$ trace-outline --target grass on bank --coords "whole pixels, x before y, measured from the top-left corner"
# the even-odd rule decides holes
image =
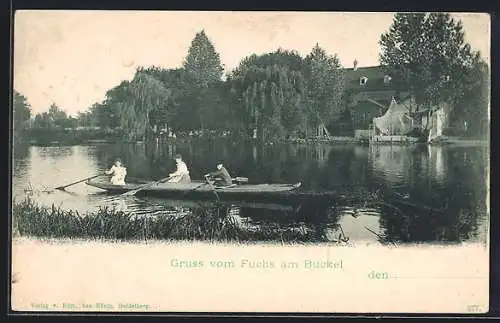
[[[19,202],[13,202],[12,212],[13,236],[45,238],[80,239],[131,240],[191,240],[226,242],[259,241],[298,242],[311,242],[319,241],[313,231],[294,228],[284,228],[276,224],[263,225],[256,229],[246,228],[227,212],[227,209],[215,206],[208,208],[192,208],[190,213],[175,215],[166,213],[159,216],[140,216],[112,208],[106,207],[100,207],[97,211],[81,214],[77,211],[63,209],[54,205],[50,207],[40,205],[29,197]]]

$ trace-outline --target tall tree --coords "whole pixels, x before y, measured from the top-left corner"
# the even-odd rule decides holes
[[[48,114],[48,118],[50,125],[50,127],[63,128],[67,125],[67,120],[68,118],[67,113],[56,104],[52,103],[47,113]]]
[[[220,56],[211,42],[203,30],[197,33],[192,41],[186,57],[183,66],[189,75],[191,79],[197,86],[206,88],[212,83],[220,81],[223,74],[223,68],[221,64]]]
[[[239,113],[242,126],[257,130],[258,139],[269,140],[281,138],[288,133],[302,128],[306,120],[302,109],[304,105],[305,91],[305,83],[302,73],[304,66],[302,59],[297,53],[282,50],[258,56],[253,55],[243,60],[231,75],[234,91],[240,95],[241,101]]]
[[[78,112],[77,117],[77,126],[80,127],[89,127],[94,126],[96,122],[95,121],[92,108],[87,111],[83,112]]]
[[[179,130],[192,128],[194,124],[192,121],[196,119],[189,116],[191,111],[189,103],[191,92],[193,86],[189,79],[186,71],[182,68],[172,69],[165,69],[155,66],[143,69],[140,69],[140,71],[152,76],[162,82],[163,86],[170,91],[170,95],[167,104],[159,109],[151,112],[150,116],[153,123],[164,126],[167,125],[169,129]]]
[[[98,126],[105,128],[109,128],[113,129],[118,128],[122,125],[120,121],[122,112],[123,105],[130,100],[130,96],[129,89],[130,81],[122,81],[120,84],[112,88],[106,92],[105,99],[103,102],[93,104],[90,108]]]
[[[316,44],[309,55],[305,59],[308,68],[306,69],[307,87],[307,102],[309,110],[310,119],[320,132],[331,122],[339,119],[343,110],[344,75],[338,57],[328,55],[325,50]]]
[[[43,113],[40,113],[35,115],[34,121],[33,123],[33,127],[38,129],[45,128],[49,128],[52,126],[51,125],[47,111]]]
[[[486,62],[477,55],[475,59],[476,61],[472,67],[465,72],[465,80],[459,94],[453,103],[455,108],[452,110],[451,117],[452,126],[460,133],[472,136],[483,136],[489,131],[489,112],[488,110],[490,102],[490,71]]]
[[[382,48],[380,58],[380,62],[392,76],[395,81],[403,82],[409,89],[415,100],[416,108],[432,106],[444,101],[449,101],[458,95],[456,89],[464,83],[464,72],[471,67],[474,61],[474,55],[469,44],[465,43],[463,27],[461,21],[455,21],[448,13],[396,13],[389,31],[381,35],[380,44]]]
[[[121,107],[120,112],[120,121],[122,129],[127,131],[129,138],[133,139],[146,138],[151,132],[153,125],[150,118],[150,112],[162,109],[169,101],[170,91],[163,86],[162,82],[152,76],[142,72],[138,71],[133,79],[125,89],[128,94],[127,98],[120,103]]]
[[[31,116],[31,108],[26,97],[14,89],[13,104],[13,130],[17,132],[24,130]]]
[[[35,128],[54,129],[60,129],[65,128],[71,126],[71,122],[68,117],[65,111],[60,108],[56,103],[52,103],[48,110],[48,111],[41,113],[37,114],[34,119],[33,125]]]
[[[191,44],[184,62],[183,67],[187,73],[188,79],[191,84],[189,93],[187,94],[188,100],[183,108],[188,109],[190,114],[198,116],[199,122],[199,127],[204,128],[211,116],[217,113],[217,101],[215,97],[216,88],[221,81],[223,70],[219,54],[203,30],[196,34]]]

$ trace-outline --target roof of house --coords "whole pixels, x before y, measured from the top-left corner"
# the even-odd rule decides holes
[[[344,70],[346,73],[346,79],[353,80],[359,80],[359,78],[365,76],[369,78],[376,79],[383,79],[385,75],[381,66],[372,66],[368,67],[358,67],[355,71],[354,68],[345,68]]]
[[[398,90],[403,90],[406,88],[400,84],[397,83],[392,80],[389,84],[384,83],[384,77],[387,75],[384,71],[382,66],[372,66],[368,67],[359,67],[355,70],[352,68],[344,68],[345,73],[346,89],[364,91]],[[363,76],[367,78],[366,84],[362,85],[360,84],[360,80]]]

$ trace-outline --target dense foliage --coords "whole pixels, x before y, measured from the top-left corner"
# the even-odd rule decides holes
[[[63,110],[54,103],[50,107],[48,111],[36,115],[33,121],[33,127],[38,128],[68,128],[73,127],[77,124],[75,118],[68,117],[65,111]]]
[[[13,101],[13,126],[14,138],[22,138],[31,116],[31,108],[28,102],[26,97],[14,90]]]
[[[139,67],[132,80],[125,80],[108,90],[103,101],[94,104],[85,112],[71,118],[54,103],[47,112],[36,115],[31,121],[31,128],[58,129],[81,127],[95,127],[118,130],[129,140],[145,139],[152,133],[187,133],[202,130],[216,130],[269,141],[290,136],[313,136],[336,131],[350,116],[346,105],[351,89],[345,89],[344,71],[336,55],[330,55],[317,44],[305,58],[296,52],[282,49],[259,55],[253,54],[244,58],[233,71],[225,71],[215,46],[203,30],[193,38],[182,66],[174,69],[165,69],[157,66]],[[397,82],[403,83],[416,100],[415,110],[432,107],[446,101],[452,108],[450,122],[464,135],[484,134],[488,127],[489,69],[478,53],[472,51],[470,45],[465,42],[461,23],[442,13],[397,13],[389,30],[380,39],[381,50],[380,61],[384,69]],[[30,118],[29,107],[26,98],[16,92],[15,99],[14,128],[22,128]]]
[[[451,112],[452,119],[456,122],[474,124],[474,132],[482,132],[487,115],[488,93],[488,68],[478,52],[474,52],[464,38],[464,33],[461,21],[455,21],[448,13],[397,13],[394,17],[390,30],[382,35],[380,40],[381,50],[380,61],[390,75],[396,80],[404,83],[415,99],[415,111],[424,108],[431,108],[443,102],[451,103],[454,108]]]

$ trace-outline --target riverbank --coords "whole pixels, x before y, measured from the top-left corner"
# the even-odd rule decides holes
[[[485,145],[489,145],[489,140],[487,139],[474,139],[455,137],[442,136],[431,142],[431,145],[459,145],[470,146]]]
[[[19,140],[25,143],[42,146],[61,145],[76,145],[102,143],[111,143],[121,141],[124,136],[122,131],[118,130],[106,129],[62,129],[58,128],[50,129],[35,129],[28,129],[19,136]]]
[[[108,144],[121,143],[145,143],[141,140],[137,141],[129,140],[125,140],[115,137],[102,137],[99,139],[70,138],[62,140],[30,139],[23,142],[33,146],[60,146],[83,145]],[[288,139],[272,142],[263,143],[264,145],[285,144],[357,144],[366,145],[371,143],[365,139],[360,139],[353,137],[344,136],[342,137],[316,138],[302,139]],[[251,139],[234,138],[224,137],[207,138],[199,137],[181,137],[179,138],[171,138],[153,139],[151,143],[187,143],[218,140],[238,142],[251,142],[260,143],[259,141]],[[475,146],[488,145],[490,140],[473,139],[454,137],[442,137],[430,143],[433,145],[446,145]],[[378,145],[405,145],[428,144],[425,142],[416,142],[413,140],[401,140],[403,141],[381,142],[372,143]]]
[[[13,235],[23,237],[76,239],[102,239],[114,241],[184,240],[219,241],[219,242],[238,241],[254,242],[259,241],[274,241],[283,243],[308,242],[322,241],[313,232],[302,227],[283,227],[271,225],[262,225],[257,228],[249,227],[239,222],[237,218],[231,215],[227,208],[216,206],[192,208],[186,212],[180,212],[176,214],[163,214],[156,216],[139,216],[109,207],[100,207],[97,211],[81,214],[76,211],[63,209],[54,205],[50,207],[40,205],[29,197],[19,202],[14,201],[12,211]]]

